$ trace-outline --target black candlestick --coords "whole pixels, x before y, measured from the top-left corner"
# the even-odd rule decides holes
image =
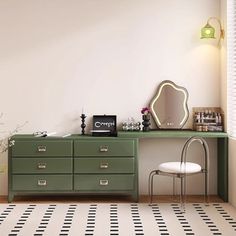
[[[81,116],[81,123],[82,121],[81,128],[81,134],[84,135],[85,135],[85,129],[86,125],[85,122],[86,115],[85,114],[81,114],[80,118]]]

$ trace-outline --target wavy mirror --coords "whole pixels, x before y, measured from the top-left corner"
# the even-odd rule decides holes
[[[182,87],[177,85],[171,81],[165,79],[158,87],[157,92],[151,102],[150,107],[151,113],[159,129],[181,129],[186,122],[189,116],[189,112],[187,104],[188,97],[188,93],[186,89]]]

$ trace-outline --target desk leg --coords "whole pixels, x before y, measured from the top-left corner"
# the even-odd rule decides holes
[[[228,202],[228,138],[218,138],[217,141],[217,160],[218,168],[217,172],[218,182],[218,196],[224,200],[226,202]]]
[[[134,190],[132,196],[134,202],[138,202],[139,200],[139,166],[138,168],[139,164],[139,160],[138,156],[139,150],[138,152],[139,144],[139,140],[137,139],[134,140],[135,148],[135,169],[134,182],[135,180],[134,185]]]

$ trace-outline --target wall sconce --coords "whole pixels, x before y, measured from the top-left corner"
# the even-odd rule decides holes
[[[225,36],[224,29],[223,30],[222,25],[219,19],[215,17],[211,17],[207,20],[207,24],[201,29],[201,39],[207,39],[211,38],[215,39],[215,31],[214,27],[211,26],[209,22],[212,20],[216,20],[219,24],[220,30],[219,34],[220,32],[218,44],[219,45],[221,39],[224,39],[224,34]]]

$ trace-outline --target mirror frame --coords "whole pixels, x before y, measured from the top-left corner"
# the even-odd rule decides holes
[[[151,101],[150,106],[150,110],[154,120],[159,129],[182,129],[189,117],[189,112],[187,104],[188,98],[189,97],[188,92],[185,88],[177,85],[173,82],[169,80],[165,80],[161,82],[157,89],[157,90],[156,94]],[[154,105],[160,96],[164,86],[170,86],[174,88],[174,89],[183,93],[184,95],[183,107],[184,111],[184,117],[180,123],[178,127],[177,126],[165,128],[163,128],[161,123],[158,117],[157,111],[154,109]]]

